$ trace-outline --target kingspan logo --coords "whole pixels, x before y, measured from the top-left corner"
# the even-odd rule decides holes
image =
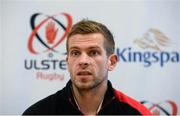
[[[118,56],[120,61],[127,63],[129,62],[134,63],[138,62],[143,64],[144,67],[149,67],[153,65],[153,64],[157,64],[161,67],[163,67],[168,63],[178,63],[180,62],[179,57],[180,57],[180,53],[176,51],[170,51],[166,48],[169,48],[171,43],[169,38],[163,33],[160,30],[152,28],[153,29],[149,29],[145,34],[144,32],[143,36],[134,40],[134,44],[135,44],[140,48],[143,50],[135,50],[131,47],[123,48],[124,49],[117,48],[116,52]]]

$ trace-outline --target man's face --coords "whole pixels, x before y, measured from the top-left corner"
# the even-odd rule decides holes
[[[75,87],[76,87],[79,89],[91,89],[97,86],[105,80],[107,80],[109,61],[109,57],[108,57],[104,47],[104,37],[102,34],[98,33],[94,33],[90,34],[84,34],[86,35],[78,34],[74,35],[69,38],[68,49],[68,54],[67,58],[68,70],[70,72],[71,80]]]

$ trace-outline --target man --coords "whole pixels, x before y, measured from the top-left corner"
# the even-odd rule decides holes
[[[117,56],[114,54],[115,44],[113,37],[111,33],[106,26],[100,23],[89,20],[82,20],[73,26],[67,37],[67,45],[66,43],[67,51],[67,59],[68,70],[70,74],[71,79],[63,89],[52,95],[40,101],[32,106],[23,113],[24,115],[27,114],[72,114],[81,115],[79,114],[90,115],[119,114],[126,115],[124,114],[133,115],[131,114],[140,115],[149,115],[151,114],[143,105],[129,97],[119,91],[115,90],[112,86],[110,81],[108,81],[108,71],[112,71],[115,67],[117,63]]]

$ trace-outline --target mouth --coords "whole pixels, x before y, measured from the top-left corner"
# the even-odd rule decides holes
[[[88,71],[80,71],[76,74],[79,76],[87,76],[92,75],[92,73]]]

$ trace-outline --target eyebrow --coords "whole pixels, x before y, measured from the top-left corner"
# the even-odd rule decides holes
[[[90,47],[86,48],[88,49],[100,49],[100,47],[98,46],[92,46]],[[73,46],[69,48],[69,50],[74,49],[80,49],[80,48],[76,46]]]

